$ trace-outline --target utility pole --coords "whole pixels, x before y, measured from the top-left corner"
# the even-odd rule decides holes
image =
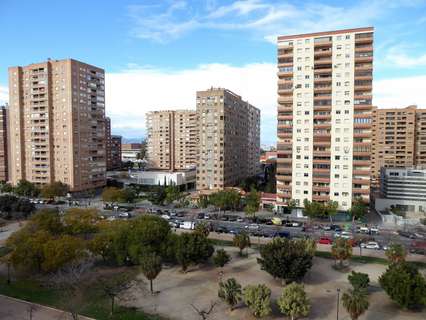
[[[339,313],[340,297],[340,288],[337,288],[337,306],[336,319],[339,320]]]

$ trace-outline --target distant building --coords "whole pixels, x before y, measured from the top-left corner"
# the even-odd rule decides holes
[[[184,187],[187,189],[193,189],[195,186],[196,177],[196,173],[195,168],[191,168],[193,169],[182,170],[171,172],[167,170],[157,170],[135,171],[130,171],[128,182],[136,184],[156,186],[160,185],[163,186],[167,186],[171,185]]]
[[[104,186],[106,182],[105,125],[105,98],[104,69],[71,59],[61,60],[49,60],[44,62],[9,68],[9,87],[10,161],[9,178],[15,186],[18,181],[24,179],[40,185],[56,181],[60,181],[69,185],[71,191],[81,191]]]
[[[172,171],[193,168],[196,166],[198,154],[198,119],[196,111],[186,110],[174,110],[172,111],[158,111],[148,112],[146,116],[147,140],[147,152],[148,168],[167,170]]]
[[[375,208],[379,211],[389,210],[395,212],[399,212],[403,215],[405,219],[411,219],[418,220],[422,218],[426,218],[426,167],[413,167],[411,168],[382,168],[381,173],[381,197],[375,199]]]
[[[0,106],[0,181],[8,181],[8,141],[7,137],[8,133],[8,123],[7,116],[8,114],[7,107],[3,106]]]
[[[220,189],[236,185],[244,179],[258,174],[260,170],[259,162],[260,154],[260,110],[245,101],[238,95],[229,90],[221,88],[212,88],[205,91],[198,91],[196,97],[197,112],[199,119],[199,157],[197,167],[197,190]]]
[[[113,170],[121,168],[122,160],[122,137],[118,135],[112,135],[111,138],[111,159],[110,166],[111,170]]]
[[[122,143],[121,148],[121,158],[123,162],[131,161],[132,162],[136,162],[138,159],[138,154],[140,154],[142,149],[142,144],[140,143]]]

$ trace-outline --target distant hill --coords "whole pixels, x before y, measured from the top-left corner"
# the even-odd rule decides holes
[[[140,143],[144,138],[145,137],[130,138],[122,137],[122,143]]]

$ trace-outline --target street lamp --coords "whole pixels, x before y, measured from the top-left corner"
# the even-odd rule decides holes
[[[337,308],[336,319],[339,320],[339,308],[340,302],[339,304],[340,294],[340,288],[337,288]]]

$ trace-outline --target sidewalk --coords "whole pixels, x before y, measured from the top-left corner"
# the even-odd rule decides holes
[[[37,304],[32,303],[25,301],[13,298],[2,295],[0,295],[0,319],[5,320],[29,319],[36,320],[72,320],[72,316],[66,312],[61,310]],[[86,320],[94,320],[96,319],[88,318],[83,316],[79,316],[79,319]]]

